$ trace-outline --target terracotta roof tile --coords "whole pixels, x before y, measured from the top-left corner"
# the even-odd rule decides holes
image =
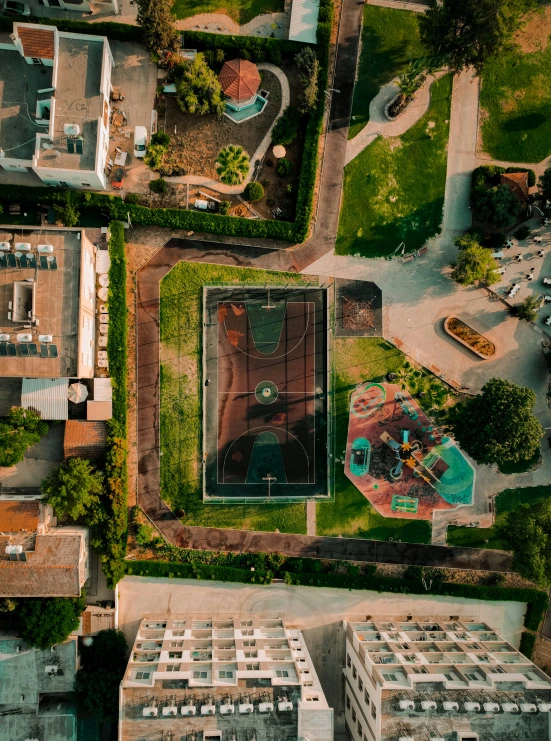
[[[39,500],[32,501],[0,501],[0,531],[6,533],[17,533],[23,531],[36,532],[39,521]]]
[[[34,550],[26,551],[27,561],[12,561],[5,553],[5,548],[9,541],[7,537],[0,537],[0,597],[8,596],[17,597],[78,596],[80,592],[79,564],[81,540],[80,536],[75,534],[36,535]]]
[[[237,59],[225,63],[219,75],[219,79],[223,92],[236,101],[241,102],[249,99],[255,94],[259,86],[261,79],[256,65],[247,60]]]
[[[500,183],[507,186],[510,191],[515,195],[520,202],[526,202],[529,197],[528,172],[523,172],[503,173],[500,178]]]
[[[64,446],[64,458],[79,457],[90,459],[97,459],[103,457],[105,451],[107,435],[107,425],[105,421],[68,420],[65,427]]]
[[[17,33],[22,44],[25,57],[31,57],[45,59],[54,59],[54,30],[42,29],[36,27],[32,28],[24,26],[17,26]]]

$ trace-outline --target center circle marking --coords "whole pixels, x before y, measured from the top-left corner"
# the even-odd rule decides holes
[[[261,403],[266,405],[274,403],[278,397],[278,390],[276,385],[270,381],[262,381],[256,386],[255,393],[256,399]]]

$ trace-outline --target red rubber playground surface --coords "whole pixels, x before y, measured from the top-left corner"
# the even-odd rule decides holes
[[[321,289],[293,291],[257,289],[208,289],[205,304],[210,319],[206,333],[205,440],[205,494],[210,497],[239,498],[300,498],[327,494],[326,416],[325,411],[326,385],[326,346],[325,295]]]

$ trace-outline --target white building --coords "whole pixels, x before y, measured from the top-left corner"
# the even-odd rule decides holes
[[[327,703],[300,630],[286,627],[281,617],[265,618],[249,615],[227,616],[148,615],[141,622],[120,689],[119,741],[129,741],[150,738],[198,738],[208,741],[248,740],[265,741],[333,741],[333,712]]]
[[[484,623],[450,617],[424,618],[410,616],[360,622],[344,622],[346,634],[345,697],[345,720],[348,733],[352,741],[485,741],[489,739],[524,739],[532,741],[547,741],[550,737],[551,681],[547,675]]]
[[[58,31],[56,27],[15,22],[10,37],[0,41],[0,96],[5,102],[0,114],[0,168],[14,172],[33,171],[47,185],[97,190],[106,188],[106,161],[109,142],[111,73],[114,62],[106,37]]]

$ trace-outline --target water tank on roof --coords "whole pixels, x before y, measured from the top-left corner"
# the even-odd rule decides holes
[[[23,547],[20,545],[7,545],[5,549],[5,552],[7,555],[12,554],[21,554],[23,551]]]
[[[413,710],[415,706],[414,705],[414,701],[410,700],[403,699],[399,701],[399,708],[402,710],[409,710],[409,709]]]
[[[64,124],[63,130],[65,135],[71,137],[78,136],[80,133],[80,128],[78,124],[72,123]]]

